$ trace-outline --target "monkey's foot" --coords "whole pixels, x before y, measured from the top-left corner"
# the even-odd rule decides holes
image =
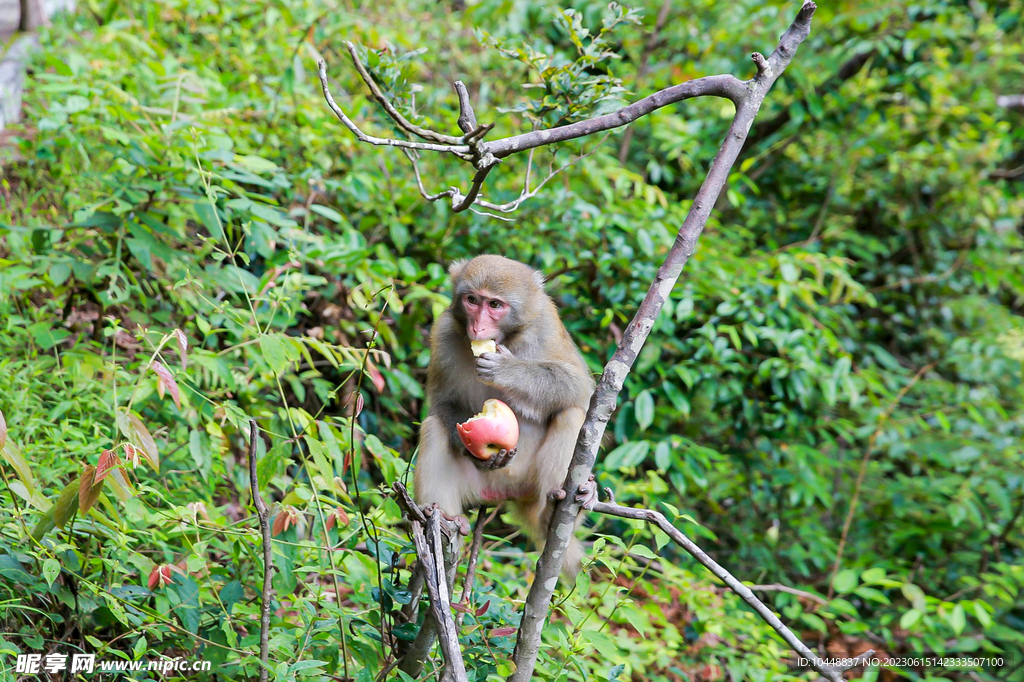
[[[446,520],[456,525],[460,534],[464,536],[469,535],[471,530],[469,521],[465,516],[459,515],[450,515],[445,512],[435,503],[430,503],[422,507],[425,516],[429,516],[435,513],[439,513]]]
[[[499,469],[509,465],[517,453],[517,447],[510,450],[502,449],[486,460],[481,460],[473,457],[473,462],[479,469],[486,470],[490,470]]]
[[[591,474],[586,482],[579,486],[573,500],[582,507],[581,508],[588,511],[592,509],[599,498],[598,493],[598,488],[593,474]],[[565,499],[567,493],[564,488],[554,488],[548,495],[552,501],[560,501]]]

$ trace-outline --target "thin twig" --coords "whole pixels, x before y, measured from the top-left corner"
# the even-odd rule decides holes
[[[249,419],[250,432],[248,458],[252,501],[257,513],[262,538],[263,558],[263,583],[261,596],[260,641],[260,652],[259,657],[260,665],[259,678],[260,682],[267,682],[269,670],[269,642],[270,612],[272,596],[272,581],[273,571],[271,529],[269,521],[269,511],[259,492],[259,483],[257,471],[256,455],[258,438],[258,427],[256,421]]]
[[[474,176],[469,193],[463,198],[457,193],[452,197],[453,201],[453,212],[458,213],[467,210],[475,201],[482,185],[487,176],[497,163],[494,163],[478,169]],[[461,198],[459,203],[454,202]]]
[[[400,129],[429,141],[449,145],[459,145],[463,143],[461,138],[440,133],[421,127],[407,120],[392,104],[386,97],[359,58],[354,44],[349,41],[344,41],[353,63],[362,79],[369,89],[374,98]]]
[[[377,137],[368,135],[361,130],[356,125],[335,102],[330,92],[325,62],[321,59],[318,63],[318,73],[325,99],[333,112],[344,125],[362,142],[379,146],[390,146],[428,151],[451,153],[468,159],[471,151],[469,145],[450,145],[415,142],[404,140]]]
[[[591,511],[623,518],[641,520],[655,525],[742,598],[752,608],[801,656],[807,659],[815,670],[832,682],[842,682],[842,675],[834,668],[828,666],[783,623],[774,612],[756,597],[752,590],[716,562],[697,545],[668,521],[664,515],[654,510],[633,508],[613,503],[597,502]]]
[[[415,177],[419,191],[422,197],[429,202],[434,202],[446,197],[451,197],[458,193],[457,188],[451,188],[433,195],[427,193],[423,184],[418,164],[418,153],[412,150],[403,149],[403,151],[409,159],[413,167]]]

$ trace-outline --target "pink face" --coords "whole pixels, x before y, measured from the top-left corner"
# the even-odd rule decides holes
[[[463,295],[462,303],[467,316],[467,327],[469,338],[473,340],[490,340],[501,341],[500,322],[508,312],[510,306],[503,300],[492,296],[486,291],[474,292]]]

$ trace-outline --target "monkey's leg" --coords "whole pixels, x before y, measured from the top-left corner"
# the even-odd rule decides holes
[[[548,493],[563,486],[578,436],[586,415],[583,409],[573,407],[558,413],[550,419],[545,437],[538,449],[533,464],[533,472],[536,483],[536,498],[517,504],[525,527],[531,535],[539,544],[543,546],[553,507]],[[563,565],[563,575],[572,578],[579,572],[584,552],[581,544],[575,536],[570,542]],[[582,521],[582,515],[577,521],[577,528]]]
[[[417,504],[421,506],[436,504],[448,518],[462,515],[465,503],[474,501],[482,485],[481,475],[466,457],[452,454],[449,434],[442,421],[435,416],[429,416],[421,425],[419,454],[414,472],[414,496]]]

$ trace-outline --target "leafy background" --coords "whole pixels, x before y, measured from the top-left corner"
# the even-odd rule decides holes
[[[111,0],[56,19],[30,69],[24,124],[6,133],[0,148],[0,409],[6,421],[0,513],[0,649],[7,676],[17,652],[86,651],[130,660],[193,655],[213,662],[217,679],[254,678],[261,561],[245,461],[247,416],[262,426],[259,474],[276,523],[271,657],[275,679],[374,679],[415,626],[400,623],[412,550],[386,486],[408,477],[423,400],[429,322],[448,303],[444,267],[451,259],[496,251],[543,268],[568,327],[598,373],[666,252],[728,124],[732,105],[709,99],[662,109],[625,131],[534,155],[533,181],[572,161],[507,222],[422,200],[404,155],[358,144],[329,112],[319,92],[314,63],[325,57],[339,103],[371,132],[394,135],[349,64],[343,41],[353,40],[387,94],[416,121],[453,133],[457,106],[450,81],[469,83],[478,115],[499,136],[587,117],[681,80],[718,72],[751,76],[750,52],[770,50],[797,6],[773,1],[641,3],[632,11],[598,2],[325,3],[302,0],[211,2]],[[772,588],[759,591],[806,640],[833,653],[1004,652],[1017,666],[976,672],[974,679],[1024,679],[1024,466],[1024,209],[1020,115],[995,103],[1020,86],[1024,8],[1020,2],[867,2],[823,3],[798,57],[769,95],[729,185],[625,388],[597,473],[621,502],[660,508],[740,578]],[[811,680],[783,659],[787,649],[753,613],[664,537],[625,521],[592,519],[589,573],[560,593],[538,670],[543,680]],[[463,626],[463,644],[474,681],[505,674],[535,555],[509,524],[494,522]],[[490,175],[487,198],[512,201],[521,190],[527,159],[516,157]],[[441,157],[419,160],[428,192],[469,183],[466,170]],[[905,669],[882,672],[884,679],[932,679],[963,674]]]

